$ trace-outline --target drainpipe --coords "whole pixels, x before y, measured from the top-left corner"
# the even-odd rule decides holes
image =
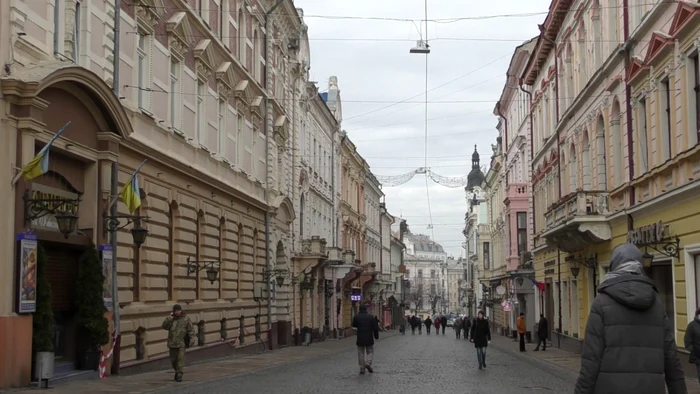
[[[559,109],[559,84],[558,77],[559,71],[557,51],[558,53],[558,46],[556,42],[547,37],[545,29],[543,25],[538,25],[542,38],[550,43],[554,46],[554,55],[555,59],[554,66],[555,86],[554,87],[555,113],[557,124],[560,118]],[[561,166],[563,164],[560,159],[561,148],[560,145],[560,138],[559,127],[557,127],[556,134],[557,155],[557,159],[559,163],[558,168],[558,189],[559,199],[563,198],[562,191]]]
[[[631,183],[634,178],[634,171],[632,123],[631,89],[629,84],[625,83],[626,118],[627,128],[628,161],[629,173],[629,182]],[[631,46],[629,28],[629,0],[623,0],[623,23],[624,45],[623,49],[625,53],[624,56],[624,66],[625,76],[631,62]],[[629,202],[630,208],[636,204],[635,189],[630,183],[629,190]],[[627,222],[630,230],[633,228],[633,219]],[[632,219],[632,215],[628,215],[628,219]]]
[[[111,370],[111,374],[119,376],[120,362],[121,335],[120,332],[120,307],[118,298],[119,290],[118,285],[117,254],[117,232],[115,231],[110,233],[109,241],[111,245],[113,254],[112,275],[112,293],[113,297],[112,310],[113,329],[116,334],[116,340],[113,352],[113,356]],[[114,36],[113,63],[113,91],[116,97],[119,98],[119,64],[120,42],[120,16],[121,0],[115,0],[114,26],[113,30]],[[117,196],[118,192],[118,169],[119,165],[118,161],[111,164],[111,175],[110,196]],[[110,209],[110,216],[118,216],[118,203],[113,203]],[[58,38],[57,34],[54,34],[55,45]],[[59,47],[56,44],[55,48]]]
[[[269,94],[272,89],[270,82],[269,40],[271,35],[270,30],[270,15],[282,4],[284,0],[278,0],[265,14],[265,26],[266,36],[264,42],[264,56],[265,60],[264,81],[265,92],[264,99],[265,105],[264,128],[265,132],[268,133],[269,121],[268,117],[269,103]],[[265,251],[266,267],[269,271],[271,269],[270,250],[270,239],[269,235],[270,231],[269,193],[271,173],[268,161],[270,152],[270,135],[268,135],[268,140],[266,144],[266,163],[267,173],[266,186],[264,190],[264,194],[265,202],[267,206],[264,219],[265,223],[265,243],[266,247]],[[270,280],[266,280],[267,288],[267,315],[268,337],[272,328],[272,313],[271,309],[272,297],[272,292]],[[267,339],[271,343],[270,338]]]
[[[534,153],[533,124],[533,120],[531,110],[532,97],[532,93],[527,90],[523,87],[523,78],[520,78],[519,83],[519,87],[524,93],[528,95],[528,109],[529,107],[528,113],[530,128],[529,126],[530,150],[530,156],[531,178],[534,174]],[[533,201],[532,208],[532,221],[533,225],[532,232],[534,235],[536,227],[536,208],[534,202],[534,189],[532,179],[530,180],[532,191],[532,196]]]

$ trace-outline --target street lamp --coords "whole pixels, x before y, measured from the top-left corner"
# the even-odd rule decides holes
[[[190,275],[202,270],[206,270],[206,276],[212,285],[217,279],[220,268],[220,261],[200,261],[187,257],[187,276],[189,277]]]
[[[25,205],[24,210],[25,222],[30,224],[32,220],[38,219],[47,215],[53,215],[59,230],[63,234],[65,238],[76,231],[78,218],[77,213],[79,207],[80,197],[75,199],[63,198],[31,198],[29,192],[30,191],[26,191],[23,197]]]
[[[522,287],[524,282],[524,278],[522,276],[518,276],[516,279],[519,286]]]
[[[652,254],[646,251],[645,252],[642,256],[642,263],[644,268],[650,268],[652,264],[654,257]]]
[[[285,278],[284,273],[285,275],[285,270],[283,269],[275,269],[273,270],[266,267],[265,266],[262,273],[265,280],[268,281],[271,277],[275,276],[275,279],[278,286],[281,287],[283,286]]]
[[[105,214],[103,215],[104,221],[104,230],[105,234],[118,231],[126,227],[132,223],[134,224],[130,232],[131,233],[134,245],[138,248],[144,243],[149,233],[149,231],[141,226],[141,220],[147,221],[150,218],[146,216],[128,215],[120,215],[112,216]],[[122,219],[126,221],[123,225],[120,219]]]

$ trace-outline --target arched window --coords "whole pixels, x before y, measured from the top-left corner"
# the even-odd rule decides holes
[[[601,12],[601,6],[599,0],[594,0],[591,10],[591,17],[593,29],[593,40],[594,68],[597,69],[601,66],[603,61],[602,56],[602,39]]]
[[[582,150],[582,177],[583,185],[582,183],[583,190],[591,190],[591,167],[590,146],[590,142],[588,132],[588,130],[584,130],[582,144],[581,146]]]
[[[620,126],[620,105],[618,101],[614,100],[612,107],[610,119],[610,130],[612,147],[611,149],[612,155],[613,187],[616,187],[622,184],[623,180],[622,157],[623,153],[622,146],[622,138]]]
[[[305,210],[305,198],[304,194],[301,194],[300,201],[300,239],[304,240],[304,230]]]
[[[567,109],[573,101],[575,96],[574,85],[574,70],[573,49],[570,41],[567,45],[565,60],[566,75],[565,78],[566,89],[566,93],[567,98],[563,101],[567,104]]]
[[[618,46],[619,42],[619,7],[618,0],[613,0],[606,6],[607,18],[607,25],[606,39],[609,43],[608,53]]]
[[[605,121],[601,113],[598,117],[596,129],[596,153],[597,175],[597,189],[603,191],[607,190],[607,186],[608,182],[607,178],[606,147],[606,138]]]

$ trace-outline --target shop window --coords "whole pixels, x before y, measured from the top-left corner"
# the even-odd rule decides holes
[[[197,345],[200,346],[204,346],[205,344],[206,337],[205,336],[206,332],[205,331],[205,322],[200,320],[197,324]]]
[[[134,344],[136,356],[136,360],[142,360],[146,358],[146,345],[145,347],[146,339],[146,331],[144,327],[139,327],[135,332],[135,344]]]

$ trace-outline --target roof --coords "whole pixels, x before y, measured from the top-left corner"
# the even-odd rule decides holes
[[[537,42],[523,73],[522,76],[526,85],[533,85],[537,76],[541,70],[541,67],[547,59],[554,48],[554,43],[562,26],[563,22],[567,15],[568,11],[572,4],[573,0],[553,0],[550,5],[548,14],[542,25],[539,25],[541,33],[537,40]]]
[[[414,234],[409,231],[405,237],[414,245],[414,252],[422,251],[425,252],[431,252],[444,253],[444,250],[442,246],[436,242],[430,239],[429,235],[419,234]]]
[[[483,172],[480,167],[480,158],[477,150],[477,146],[475,144],[475,150],[472,156],[472,169],[468,175],[467,179],[468,183],[464,190],[470,191],[474,189],[473,188],[481,185],[485,179]]]

